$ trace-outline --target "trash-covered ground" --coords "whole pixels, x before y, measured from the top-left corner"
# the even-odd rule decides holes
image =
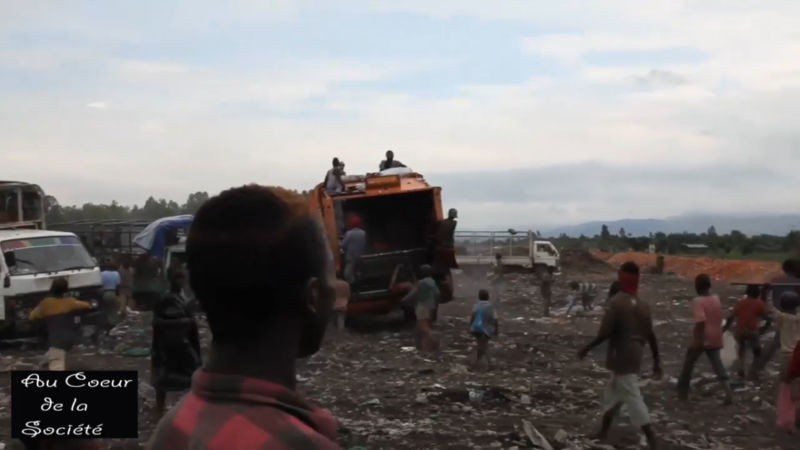
[[[404,326],[398,316],[354,320],[350,331],[329,333],[322,352],[302,363],[298,376],[302,391],[332,410],[340,421],[340,443],[343,449],[432,449],[615,448],[587,440],[586,435],[596,430],[599,419],[599,395],[609,375],[603,368],[605,345],[595,350],[584,362],[577,362],[576,352],[591,339],[599,320],[599,310],[582,317],[565,317],[557,310],[553,318],[541,319],[541,302],[529,275],[511,274],[496,301],[501,320],[499,338],[490,345],[495,369],[489,372],[471,370],[475,347],[466,325],[478,290],[486,281],[460,278],[456,300],[443,306],[436,326],[442,349],[437,355],[419,354],[413,347],[412,330]],[[696,369],[691,403],[676,401],[675,384],[692,326],[688,309],[693,293],[689,282],[670,275],[656,276],[644,275],[641,295],[653,303],[665,374],[662,382],[652,382],[643,376],[643,389],[663,449],[798,449],[798,437],[789,437],[776,429],[774,408],[776,364],[770,365],[770,376],[760,384],[735,384],[735,405],[725,407],[707,361],[701,360]],[[68,363],[72,369],[134,369],[140,371],[140,440],[109,442],[112,448],[138,448],[148,439],[155,424],[151,412],[154,397],[149,384],[149,315],[137,314],[129,317],[102,351],[90,346],[75,349]],[[0,350],[0,371],[34,367],[39,363],[43,350],[25,346],[9,346]],[[555,286],[555,299],[563,306],[569,280],[593,281],[605,288],[613,280],[613,270],[593,270],[581,278],[575,270],[565,270]],[[10,439],[10,405],[8,377],[0,377],[0,441],[8,448],[16,448]],[[638,448],[641,434],[622,419],[611,435],[609,442],[619,448]],[[720,284],[716,290],[730,304],[738,292]],[[209,338],[205,323],[201,323],[205,345]],[[643,368],[649,371],[652,365],[648,355]]]

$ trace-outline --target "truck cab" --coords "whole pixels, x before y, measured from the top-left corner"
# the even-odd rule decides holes
[[[343,192],[334,194],[326,192],[324,184],[319,184],[311,193],[309,203],[310,210],[321,222],[334,258],[337,274],[341,275],[344,264],[340,244],[343,237],[337,229],[334,202],[341,202],[342,220],[354,215],[360,218],[367,237],[367,249],[355,268],[355,280],[350,286],[351,296],[347,309],[348,313],[384,314],[401,308],[401,300],[418,279],[420,265],[433,265],[434,249],[437,225],[442,218],[441,188],[430,185],[421,175],[405,168],[363,175],[346,175],[342,177],[345,187]],[[453,297],[452,277],[448,270],[440,270],[435,277],[441,293],[441,303],[449,302]]]

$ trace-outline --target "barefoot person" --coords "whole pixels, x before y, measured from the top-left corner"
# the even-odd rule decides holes
[[[492,366],[488,351],[489,343],[492,337],[497,337],[499,334],[499,325],[496,313],[493,307],[489,301],[489,292],[485,289],[481,289],[478,294],[479,301],[474,307],[470,321],[470,332],[476,340],[476,359],[475,363],[476,367],[480,364],[481,360],[485,359],[487,364],[487,369],[491,370]]]
[[[554,282],[555,267],[551,266],[548,266],[547,270],[542,276],[540,283],[540,292],[543,298],[543,316],[548,317],[550,313],[550,310],[552,298],[552,286]]]
[[[336,443],[336,421],[330,413],[315,406],[296,390],[296,360],[314,355],[320,349],[333,309],[333,259],[319,222],[310,215],[306,201],[298,194],[279,188],[250,185],[224,191],[199,207],[187,237],[186,254],[192,289],[206,315],[213,338],[209,357],[204,367],[194,374],[190,392],[161,419],[148,444],[151,450],[226,449],[340,449]]]
[[[579,359],[584,359],[589,352],[604,342],[608,341],[606,367],[613,373],[604,393],[604,412],[600,430],[594,437],[601,440],[606,438],[614,418],[625,404],[633,426],[641,427],[650,449],[655,449],[657,445],[655,435],[652,429],[649,412],[638,386],[640,368],[645,343],[649,343],[654,363],[653,378],[660,379],[662,375],[657,341],[653,328],[650,306],[637,298],[640,269],[634,262],[626,262],[619,269],[620,291],[611,300],[605,312],[596,338],[579,352]]]
[[[761,356],[760,327],[761,320],[765,321],[764,329],[768,328],[771,319],[766,306],[760,297],[760,287],[756,285],[747,285],[744,298],[739,300],[732,310],[723,327],[723,334],[735,323],[733,335],[737,344],[738,366],[739,364],[738,374],[740,378],[756,377],[755,366],[747,372],[746,355],[748,348],[753,354],[753,366],[756,365]]]
[[[432,268],[428,265],[423,265],[419,267],[420,279],[417,284],[402,300],[402,304],[408,307],[414,308],[417,322],[416,329],[416,345],[418,350],[425,351],[432,351],[438,349],[438,344],[432,330],[431,326],[436,308],[441,297],[440,292],[433,277],[433,273]]]

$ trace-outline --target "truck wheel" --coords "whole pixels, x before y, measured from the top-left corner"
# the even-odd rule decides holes
[[[536,277],[541,278],[547,271],[547,266],[541,264],[534,266],[534,272],[536,276]]]

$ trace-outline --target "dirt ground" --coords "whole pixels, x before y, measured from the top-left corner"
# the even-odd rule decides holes
[[[496,367],[489,372],[471,370],[474,344],[466,326],[479,288],[487,284],[485,279],[458,278],[457,300],[442,306],[436,329],[442,346],[439,354],[419,354],[413,348],[413,334],[397,316],[356,319],[350,331],[328,334],[323,351],[302,363],[298,375],[301,391],[333,412],[340,421],[339,439],[342,449],[495,449],[534,448],[522,427],[526,420],[555,448],[638,448],[641,436],[623,417],[611,436],[611,447],[589,441],[585,435],[594,431],[599,419],[599,395],[609,375],[602,367],[606,346],[597,349],[583,362],[576,361],[576,352],[590,340],[599,323],[599,310],[579,317],[566,317],[558,310],[550,319],[541,318],[541,301],[529,275],[511,274],[495,300],[501,321],[501,336],[490,345]],[[800,438],[787,436],[776,429],[774,408],[776,363],[770,365],[770,374],[761,384],[735,383],[735,405],[724,407],[707,361],[702,360],[696,369],[691,401],[686,403],[676,401],[675,384],[691,329],[688,301],[694,296],[688,281],[673,275],[643,276],[641,297],[653,303],[665,374],[663,382],[651,382],[643,372],[642,387],[663,449],[800,449]],[[149,357],[136,355],[136,349],[149,347],[150,329],[147,313],[128,319],[118,330],[106,352],[87,346],[74,350],[70,364],[87,369],[131,369],[140,371],[140,439],[108,442],[111,448],[140,448],[155,427],[152,417],[153,394],[149,384]],[[557,306],[563,306],[569,280],[597,282],[603,289],[614,279],[613,269],[590,262],[591,270],[565,268],[554,289]],[[7,346],[0,350],[0,370],[34,368],[42,351],[28,346]],[[8,448],[17,448],[10,438],[10,398],[8,377],[0,377],[0,441]],[[715,287],[725,303],[731,304],[739,293],[719,281]],[[206,346],[210,337],[203,321],[203,339]],[[649,371],[652,365],[648,355],[642,370]]]

